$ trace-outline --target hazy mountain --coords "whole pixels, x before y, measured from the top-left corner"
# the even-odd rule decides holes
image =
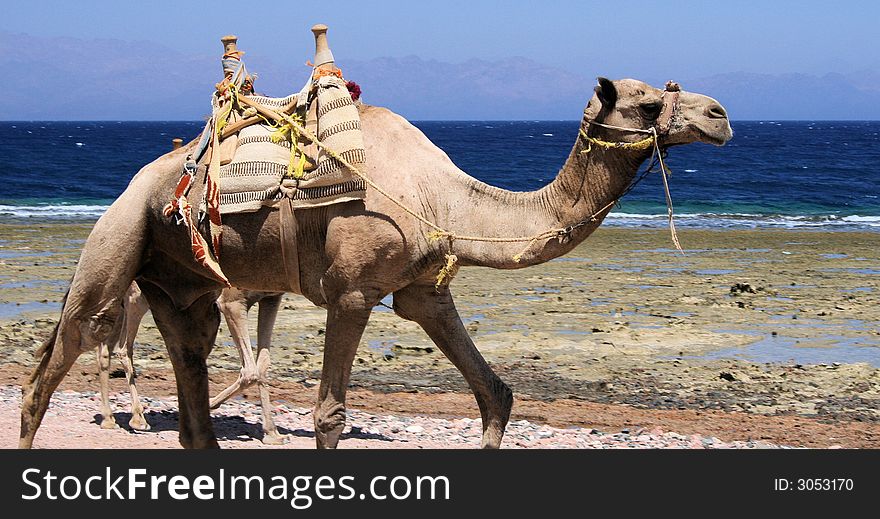
[[[5,87],[0,98],[0,120],[60,119],[73,120],[117,119],[187,120],[204,118],[209,109],[209,97],[220,74],[219,56],[189,56],[152,42],[130,42],[104,39],[42,38],[22,34],[0,33],[0,70],[4,71]],[[411,119],[577,119],[590,95],[596,78],[519,58],[489,61],[475,59],[455,64],[415,57],[379,58],[367,61],[349,61],[337,56],[347,78],[360,83],[366,103],[386,106]],[[714,96],[727,107],[733,119],[880,119],[880,73],[868,70],[857,74],[814,76],[799,74],[764,75],[739,72],[680,81],[684,88]],[[249,70],[258,73],[257,88],[265,94],[281,96],[300,89],[309,71],[298,57],[289,63],[277,63],[259,56],[246,55]]]

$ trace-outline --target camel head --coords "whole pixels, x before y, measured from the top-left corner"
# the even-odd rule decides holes
[[[670,82],[665,90],[655,88],[641,81],[630,79],[613,81],[599,77],[595,94],[585,109],[582,129],[592,136],[600,135],[606,140],[621,142],[634,142],[645,138],[645,134],[605,128],[588,124],[592,121],[624,128],[634,128],[644,130],[657,129],[661,148],[695,142],[703,142],[721,146],[731,139],[732,131],[725,109],[715,99],[699,94],[679,90],[678,85]]]

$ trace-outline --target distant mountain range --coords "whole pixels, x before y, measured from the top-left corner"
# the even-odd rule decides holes
[[[209,110],[209,96],[220,74],[218,56],[189,56],[152,42],[131,42],[101,39],[47,38],[0,32],[0,67],[5,81],[0,101],[0,120],[190,120],[203,118]],[[522,58],[489,61],[476,59],[454,64],[411,57],[349,61],[337,56],[347,78],[360,83],[365,103],[386,106],[412,120],[543,120],[578,119],[595,83],[595,78]],[[880,119],[880,71],[865,71],[848,75],[762,74],[738,72],[680,80],[685,89],[710,95],[723,103],[734,120],[811,119]],[[249,54],[246,61],[250,71],[258,73],[257,90],[278,97],[298,90],[306,80],[308,69],[296,58],[285,64]],[[640,78],[659,86],[663,78]]]

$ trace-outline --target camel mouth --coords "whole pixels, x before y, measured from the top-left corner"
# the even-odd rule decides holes
[[[697,134],[699,141],[718,146],[723,146],[732,139],[733,133],[732,129],[728,123],[721,127],[717,124],[713,124],[714,128],[708,129],[696,124],[690,126]]]
[[[729,141],[732,136],[720,136],[701,131],[702,141],[715,146],[723,146]]]

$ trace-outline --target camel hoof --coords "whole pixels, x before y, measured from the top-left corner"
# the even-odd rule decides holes
[[[132,418],[129,422],[129,426],[132,430],[145,432],[145,431],[150,431],[151,427],[144,417],[139,419]]]
[[[107,430],[116,429],[120,427],[116,422],[114,417],[110,416],[111,417],[104,417],[101,422],[100,427]]]
[[[272,433],[266,433],[261,440],[263,444],[268,445],[283,445],[289,443],[289,438],[287,435],[283,435],[277,432]]]

